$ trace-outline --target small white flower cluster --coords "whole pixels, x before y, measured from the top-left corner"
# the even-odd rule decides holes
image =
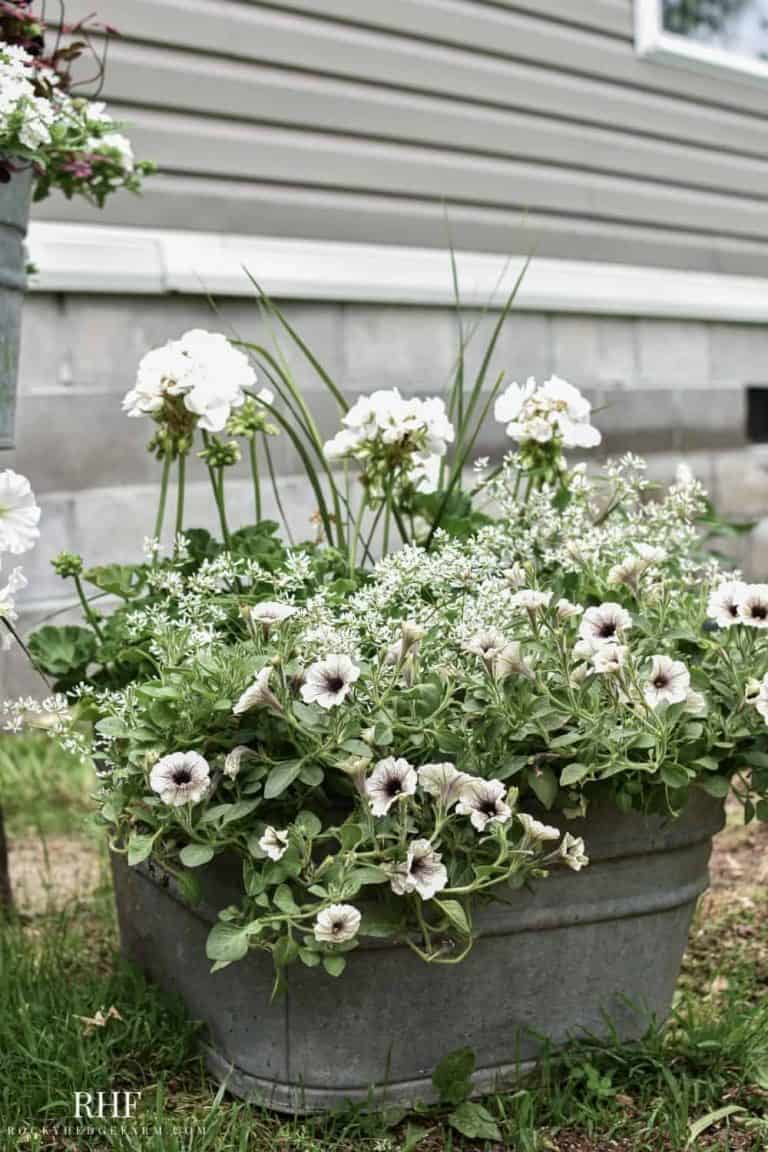
[[[366,466],[392,467],[401,469],[412,483],[423,491],[432,491],[436,488],[441,460],[454,438],[454,429],[448,418],[443,400],[436,398],[404,398],[397,389],[378,391],[360,398],[343,417],[341,430],[325,444],[325,455],[331,461],[353,459]]]
[[[0,42],[0,143],[10,142],[17,141],[26,150],[33,153],[42,145],[49,143],[51,138],[51,126],[57,118],[57,107],[49,98],[37,96],[35,87],[36,67],[33,57],[22,47]]]
[[[62,170],[77,178],[87,178],[101,160],[100,177],[116,187],[134,172],[136,165],[131,144],[127,137],[116,129],[104,103],[67,95],[59,88],[59,78],[52,69],[39,63],[23,47],[0,41],[0,153],[9,156],[29,156],[44,168],[47,148],[62,155],[71,154],[70,158],[60,161]],[[109,160],[110,176],[103,168],[103,160]],[[45,94],[40,94],[41,84],[45,86]]]
[[[223,431],[232,411],[242,406],[246,398],[245,391],[256,385],[256,375],[246,356],[232,345],[224,335],[196,329],[184,333],[181,337],[147,353],[140,362],[135,386],[124,396],[123,409],[129,416],[159,415],[169,397],[182,397],[185,409],[197,419],[197,424],[202,430],[215,433]]]
[[[591,423],[591,404],[575,386],[554,375],[539,386],[533,377],[529,377],[524,386],[513,382],[495,401],[494,415],[497,421],[506,424],[506,434],[519,443],[530,441],[543,444],[556,440],[564,447],[591,448],[601,444],[601,433]]]

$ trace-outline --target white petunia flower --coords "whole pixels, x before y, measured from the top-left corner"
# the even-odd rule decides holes
[[[727,580],[721,582],[709,595],[707,606],[707,616],[716,622],[720,627],[727,628],[738,622],[740,617],[739,609],[748,587],[746,583],[740,580]]]
[[[686,701],[690,687],[690,674],[684,663],[663,654],[656,654],[651,659],[651,669],[644,688],[644,697],[649,706],[655,708],[663,703],[672,704]]]
[[[583,613],[584,609],[579,605],[573,603],[566,598],[560,598],[556,604],[556,612],[559,619],[563,621],[579,616]]]
[[[351,940],[357,935],[361,922],[361,914],[354,906],[347,904],[332,904],[317,915],[314,926],[314,935],[316,940],[322,943],[335,944],[345,943]]]
[[[40,510],[37,505],[28,478],[10,469],[6,469],[0,472],[0,553],[7,552],[17,555],[24,553],[34,547],[39,537]]]
[[[707,714],[708,704],[705,695],[695,689],[689,688],[685,700],[684,712],[695,717],[701,717]]]
[[[238,716],[257,708],[265,708],[278,715],[283,713],[282,705],[269,686],[272,670],[271,666],[267,665],[259,671],[254,682],[242,694],[233,707],[233,714]]]
[[[406,860],[395,867],[392,873],[390,883],[393,892],[400,896],[415,892],[424,900],[430,900],[447,885],[448,878],[446,868],[441,862],[441,856],[433,847],[429,839],[418,839],[411,842],[408,847]]]
[[[766,675],[760,684],[759,689],[756,695],[752,696],[749,702],[753,703],[756,709],[768,724],[768,675]]]
[[[285,621],[297,613],[298,609],[292,605],[270,601],[263,601],[250,607],[248,611],[249,618],[252,623],[260,625],[266,634],[274,626]]]
[[[520,564],[516,562],[510,567],[503,570],[503,575],[509,585],[514,589],[519,589],[524,585],[528,577],[525,568]]]
[[[523,657],[520,643],[516,641],[510,641],[500,650],[496,651],[492,657],[490,666],[494,680],[500,682],[515,674],[523,675],[532,678],[533,672]]]
[[[15,594],[22,589],[27,586],[27,581],[20,566],[12,570],[6,583],[0,590],[0,619],[12,624],[18,617],[15,600]],[[0,635],[0,648],[6,651],[12,646],[14,637],[10,629],[3,629]]]
[[[468,815],[473,826],[476,830],[483,832],[489,823],[506,824],[512,816],[512,808],[505,802],[506,788],[502,781],[471,778],[461,787],[460,798],[455,811],[461,815]]]
[[[566,832],[560,845],[559,850],[559,854],[562,858],[564,863],[570,868],[575,871],[579,871],[590,863],[585,851],[585,846],[583,838],[579,837],[574,837],[571,833]]]
[[[383,816],[387,814],[394,803],[404,796],[411,796],[415,794],[417,783],[417,774],[411,764],[404,758],[388,757],[378,761],[373,771],[365,784],[365,790],[368,797],[372,815]]]
[[[614,643],[604,643],[597,646],[592,653],[591,660],[592,667],[597,674],[609,675],[618,672],[624,665],[628,651],[627,646]]]
[[[540,842],[558,840],[560,839],[560,830],[556,827],[547,825],[537,820],[528,814],[524,813],[518,813],[517,818],[523,826],[526,835],[526,839],[530,842]]]
[[[606,602],[596,607],[590,607],[584,612],[579,629],[579,635],[585,642],[593,644],[614,643],[618,642],[625,632],[632,627],[632,617],[622,606],[614,602]]]
[[[258,843],[259,848],[273,861],[279,861],[284,854],[288,846],[289,834],[287,830],[278,830],[271,826],[267,826]]]
[[[464,647],[466,651],[483,659],[486,663],[490,664],[496,656],[504,647],[507,642],[502,633],[493,629],[487,629],[473,635],[465,642]]]
[[[418,769],[418,781],[423,790],[437,799],[441,806],[449,810],[457,803],[460,797],[461,788],[470,778],[466,773],[458,771],[450,762],[425,764]]]
[[[552,593],[530,588],[519,590],[510,597],[509,603],[511,608],[517,610],[524,610],[532,614],[539,612],[550,604],[552,597]]]
[[[257,753],[247,746],[243,745],[239,745],[232,749],[227,754],[224,761],[223,770],[224,775],[231,779],[235,779],[239,774],[243,759],[257,758]]]
[[[760,629],[768,628],[768,584],[748,584],[745,588],[738,606],[739,618],[741,622],[748,626]]]
[[[306,703],[315,703],[326,710],[341,704],[351,690],[353,684],[359,678],[360,670],[346,654],[331,654],[324,659],[313,664],[306,670],[305,681],[300,690],[302,698]]]
[[[153,767],[150,774],[150,786],[160,797],[164,804],[174,807],[179,807],[200,802],[207,793],[210,782],[210,770],[208,762],[197,752],[189,751],[169,754],[161,758]]]

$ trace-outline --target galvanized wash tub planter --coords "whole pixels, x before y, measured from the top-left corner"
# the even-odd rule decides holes
[[[545,1042],[554,1047],[586,1033],[605,1036],[613,1028],[625,1041],[639,1037],[653,1019],[660,1021],[668,1014],[695,903],[707,884],[711,837],[723,824],[723,804],[697,791],[679,820],[597,809],[568,829],[585,838],[592,864],[579,875],[564,869],[537,884],[534,892],[511,891],[507,903],[491,903],[475,917],[480,936],[466,961],[454,966],[427,966],[404,945],[364,939],[340,978],[332,979],[297,964],[289,970],[287,995],[269,1004],[273,975],[269,954],[258,952],[212,976],[204,944],[216,910],[238,899],[236,879],[219,860],[202,874],[204,902],[194,910],[183,903],[173,882],[156,867],[128,868],[123,856],[114,856],[114,875],[123,951],[162,987],[180,993],[193,1017],[206,1024],[206,1058],[212,1073],[235,1093],[280,1110],[306,1112],[326,1109],[347,1100],[381,1102],[410,1104],[431,1099],[431,1071],[446,1053],[466,1045],[476,1052],[475,1088],[479,1092],[507,1085],[533,1065]]]
[[[29,212],[31,185],[31,172],[23,171],[13,175],[8,183],[0,184],[0,448],[13,447],[14,416],[19,354],[22,304],[26,285],[24,243]]]

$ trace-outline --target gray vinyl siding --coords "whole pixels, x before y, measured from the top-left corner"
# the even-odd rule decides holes
[[[445,245],[449,230],[458,248],[515,252],[535,247],[539,254],[765,275],[768,264],[768,88],[725,73],[715,77],[636,58],[631,0],[293,0],[271,4],[238,0],[99,0],[99,18],[118,26],[123,36],[111,45],[105,96],[130,128],[138,152],[161,164],[142,198],[116,197],[101,218],[111,223],[421,245]],[[93,220],[92,208],[54,198],[37,209],[39,218]],[[69,0],[68,19],[90,11],[90,0]]]

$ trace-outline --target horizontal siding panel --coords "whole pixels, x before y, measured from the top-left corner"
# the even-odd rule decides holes
[[[472,44],[476,22],[485,19],[498,18],[510,14],[527,13],[592,29],[626,39],[634,37],[632,11],[626,0],[590,0],[580,3],[570,0],[472,0],[471,26],[467,27],[464,43]],[[411,0],[341,0],[272,0],[271,7],[304,12],[320,17],[332,17],[347,22],[398,31],[402,29],[401,20],[409,21],[407,28],[409,33],[440,39],[445,5],[434,0],[418,0],[423,12],[421,17]]]
[[[227,175],[234,179],[270,181],[425,197],[482,204],[511,205],[520,208],[653,224],[659,221],[685,229],[694,222],[698,231],[754,237],[768,237],[768,206],[766,202],[662,185],[516,161],[482,157],[431,148],[382,143],[318,133],[232,123],[143,110],[133,114],[133,136],[143,155],[173,157],[171,165],[175,171]]]
[[[402,83],[402,70],[416,58],[423,60],[425,43],[407,39],[412,30],[422,27],[425,0],[400,0],[398,34],[385,34],[309,17],[225,0],[131,0],[128,9],[124,0],[103,0],[99,9],[100,18],[119,27],[126,37],[170,44],[180,44],[196,50],[364,77],[386,56],[395,69],[381,78],[384,83]],[[768,86],[747,85],[726,73],[715,82],[709,77],[636,58],[632,45],[588,31],[518,13],[479,8],[464,0],[429,0],[434,14],[434,40],[458,45],[450,50],[431,44],[431,58],[426,71],[410,70],[410,85],[428,89],[435,80],[434,72],[458,70],[481,51],[496,57],[531,62],[544,67],[589,75],[618,85],[674,94],[708,104],[723,105],[758,115],[768,114]],[[87,0],[72,0],[72,18],[89,14]]]
[[[762,196],[768,192],[768,162],[721,152],[680,145],[535,115],[478,106],[266,67],[118,43],[111,51],[107,96],[127,105],[139,90],[144,105],[193,112],[203,107],[207,114],[283,124],[469,150],[702,187]],[[768,123],[764,129],[766,153],[768,157]],[[129,122],[133,112],[126,106],[124,114]]]
[[[438,98],[459,99],[504,107],[528,109],[542,115],[562,116],[578,121],[609,125],[618,129],[765,157],[768,152],[768,124],[763,120],[676,98],[656,95],[558,71],[410,41],[398,42],[389,37],[368,38],[364,53],[346,47],[333,36],[318,39],[316,32],[299,34],[300,25],[278,22],[266,28],[259,42],[258,58],[269,64],[300,69],[310,73],[332,74],[373,84],[429,92]],[[199,42],[209,27],[211,44],[209,52],[187,53],[188,65],[182,64],[178,84],[183,84],[189,70],[215,52],[223,54],[222,65],[234,67],[236,62],[226,56],[231,44],[222,45],[215,33],[213,13],[195,18],[193,11],[178,35],[178,43]],[[145,0],[131,0],[131,26],[149,35],[150,28],[140,20]],[[247,55],[247,29],[237,28],[242,55]],[[157,17],[158,29],[163,29],[162,10],[170,1],[164,0]],[[173,44],[170,24],[164,42]],[[142,47],[150,59],[155,59],[152,48]],[[113,44],[113,52],[128,46]],[[107,93],[113,80],[108,72]]]
[[[545,216],[540,213],[454,204],[446,208],[432,201],[250,182],[239,183],[213,178],[180,177],[162,174],[155,177],[141,198],[119,193],[109,201],[99,219],[106,223],[284,236],[439,247],[448,248],[448,219],[454,244],[459,248],[499,253],[529,253],[534,247],[538,255],[684,268],[691,270],[763,276],[768,265],[768,244],[654,227]],[[58,193],[36,207],[36,215],[43,219],[66,219],[93,223],[93,209],[84,201],[65,202]]]

